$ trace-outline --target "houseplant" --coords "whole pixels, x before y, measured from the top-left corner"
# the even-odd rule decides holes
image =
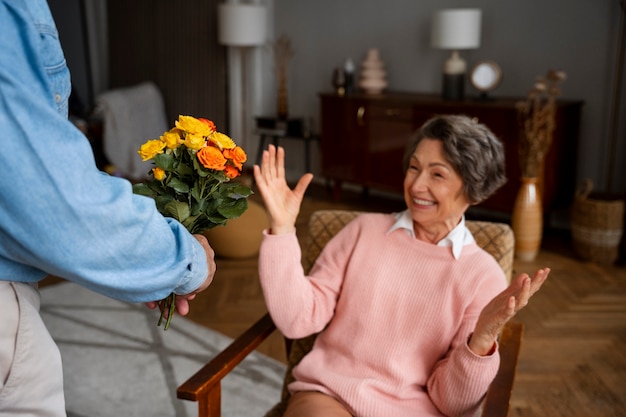
[[[525,261],[530,261],[535,258],[541,245],[543,230],[543,215],[541,183],[543,179],[544,159],[550,148],[555,127],[556,97],[560,96],[560,83],[566,79],[565,71],[557,70],[549,70],[545,77],[538,78],[525,99],[517,103],[517,108],[520,125],[519,152],[519,160],[521,171],[521,185],[514,204],[512,219],[512,227],[514,231],[516,240],[515,251],[518,258]]]

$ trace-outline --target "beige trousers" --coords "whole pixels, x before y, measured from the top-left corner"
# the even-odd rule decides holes
[[[38,290],[33,286],[22,283],[0,281],[0,304],[1,308],[0,323],[0,416],[5,417],[17,416],[22,417],[66,417],[63,389],[62,364],[59,350],[49,333],[39,313],[40,301]]]

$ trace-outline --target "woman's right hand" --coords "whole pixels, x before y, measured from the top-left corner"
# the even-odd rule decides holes
[[[311,173],[303,174],[292,191],[289,187],[286,180],[284,167],[285,153],[282,147],[277,148],[273,145],[269,145],[268,149],[263,152],[261,166],[254,165],[254,178],[269,214],[271,228],[270,233],[275,234],[282,234],[294,232],[296,221],[305,192],[313,177]]]

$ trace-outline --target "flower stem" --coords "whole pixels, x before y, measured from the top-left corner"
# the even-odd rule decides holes
[[[171,293],[170,295],[161,301],[160,305],[161,309],[161,313],[158,321],[157,326],[161,326],[166,313],[167,311],[166,323],[165,321],[164,330],[168,330],[170,324],[175,312],[176,307],[175,306],[175,294]]]

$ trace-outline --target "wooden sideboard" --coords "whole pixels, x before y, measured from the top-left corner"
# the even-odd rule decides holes
[[[428,118],[438,114],[465,114],[487,125],[504,144],[506,160],[507,183],[495,194],[478,206],[488,210],[510,214],[520,185],[520,171],[518,157],[519,123],[515,104],[524,98],[467,99],[459,101],[444,101],[440,95],[395,92],[377,95],[357,94],[343,96],[321,93],[321,150],[322,176],[334,182],[334,197],[339,200],[342,182],[350,183],[373,189],[401,193],[403,184],[402,157],[409,138]],[[551,148],[545,159],[542,193],[544,213],[548,213],[556,208],[569,206],[574,195],[578,138],[582,101],[560,100],[557,107],[556,127]]]

